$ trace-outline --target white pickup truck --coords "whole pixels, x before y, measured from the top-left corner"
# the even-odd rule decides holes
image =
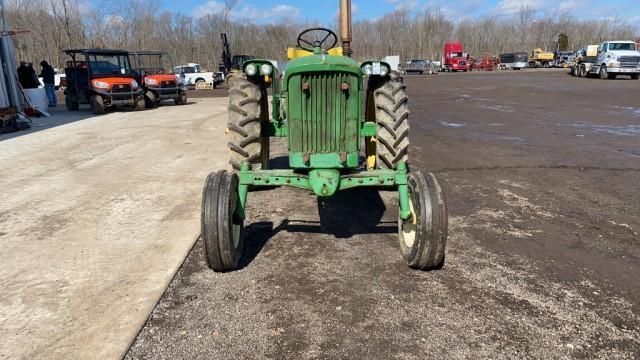
[[[219,76],[213,72],[203,72],[199,64],[191,63],[181,66],[177,66],[173,68],[172,73],[184,79],[185,84],[188,86],[192,86],[204,84],[214,84],[217,76]]]
[[[632,79],[636,80],[640,78],[640,54],[634,41],[609,41],[601,44],[598,48],[598,52],[595,64],[589,71],[590,74],[597,75],[602,79],[613,79],[620,75],[629,75]]]

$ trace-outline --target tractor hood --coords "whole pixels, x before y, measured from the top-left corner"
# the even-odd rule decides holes
[[[289,62],[285,72],[285,87],[290,77],[296,74],[307,72],[348,72],[360,77],[363,76],[359,63],[349,57],[341,56],[324,55],[316,55],[297,58]]]

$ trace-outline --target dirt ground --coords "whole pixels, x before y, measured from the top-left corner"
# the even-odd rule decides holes
[[[241,270],[221,275],[207,270],[201,244],[197,243],[130,350],[127,359],[244,358],[300,359],[561,358],[639,359],[640,355],[640,123],[640,81],[575,79],[560,71],[523,71],[517,72],[450,74],[406,78],[411,110],[411,168],[435,172],[447,189],[450,218],[447,264],[441,271],[421,272],[408,269],[401,258],[397,237],[397,199],[395,193],[356,189],[322,201],[304,191],[282,189],[250,193],[247,226],[248,249]]]
[[[184,107],[168,103],[159,108],[140,112],[116,108],[101,116],[94,116],[85,104],[76,112],[67,112],[63,105],[51,110],[52,117],[35,119],[31,130],[0,135],[0,244],[0,359],[111,359],[123,356],[199,236],[199,200],[203,179],[212,168],[224,168],[228,162],[218,154],[226,152],[224,129],[227,117],[227,102],[225,98],[193,99]]]

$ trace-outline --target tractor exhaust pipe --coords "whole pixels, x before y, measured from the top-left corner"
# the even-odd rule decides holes
[[[352,53],[351,46],[352,37],[351,20],[351,0],[340,0],[340,36],[342,44],[343,52],[345,56],[351,57]]]

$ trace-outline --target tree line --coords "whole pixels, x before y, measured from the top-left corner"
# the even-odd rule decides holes
[[[161,50],[169,52],[175,65],[191,62],[200,63],[205,69],[214,69],[220,61],[222,46],[219,33],[227,32],[233,53],[252,55],[263,58],[285,60],[287,47],[294,46],[297,34],[306,27],[321,25],[317,23],[303,23],[290,19],[273,24],[260,24],[244,21],[235,21],[230,15],[237,0],[225,0],[225,9],[218,14],[196,17],[161,10],[159,0],[104,0],[96,6],[86,9],[79,0],[6,0],[7,13],[12,29],[29,31],[14,37],[18,60],[37,63],[44,58],[57,67],[63,67],[67,57],[62,51],[69,48],[96,47],[135,50]],[[386,55],[400,55],[404,61],[414,58],[439,59],[445,42],[460,41],[471,56],[520,51],[528,52],[537,47],[555,51],[559,34],[563,33],[568,36],[568,50],[576,50],[586,45],[612,39],[638,39],[638,29],[619,18],[580,20],[565,12],[541,14],[525,7],[512,16],[487,16],[476,19],[465,18],[454,21],[437,9],[425,9],[418,11],[400,9],[375,20],[360,20],[353,23],[353,44],[354,56],[359,59],[380,58]],[[328,27],[338,29],[337,18],[329,22]]]

